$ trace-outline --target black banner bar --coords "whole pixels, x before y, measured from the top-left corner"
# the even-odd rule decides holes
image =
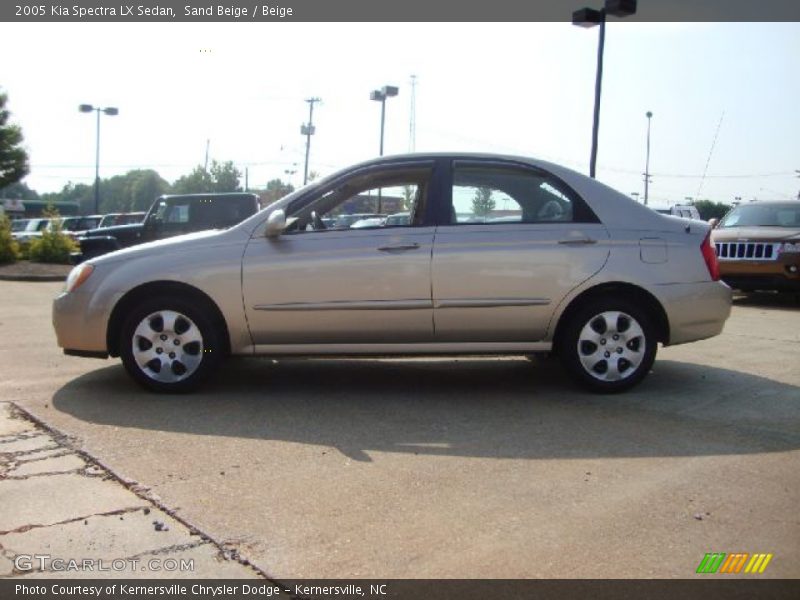
[[[391,1],[367,0],[144,0],[12,0],[0,3],[0,21],[23,22],[381,22],[566,22],[571,20],[573,11],[586,6],[597,8],[603,5],[602,0],[550,0],[545,2],[514,0],[475,0],[471,1],[439,0],[413,0]],[[763,22],[800,21],[800,2],[794,0],[639,0],[636,13],[619,22],[699,21],[710,22],[758,21]]]
[[[37,600],[81,600],[91,598],[102,600],[144,599],[207,600],[268,600],[272,598],[291,598],[321,600],[474,600],[498,599],[507,600],[583,599],[602,600],[634,599],[662,600],[740,600],[794,600],[800,596],[800,580],[768,580],[721,576],[684,580],[374,580],[289,580],[285,581],[243,580],[95,580],[14,578],[0,581],[0,596],[6,600],[27,598]]]

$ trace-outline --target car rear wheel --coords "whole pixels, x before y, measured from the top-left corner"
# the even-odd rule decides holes
[[[120,353],[124,365],[129,374],[141,385],[153,391],[172,393],[191,391],[202,381],[218,363],[221,358],[220,334],[201,305],[178,299],[156,298],[139,305],[123,324]]]
[[[606,393],[620,392],[629,389],[639,383],[651,369],[656,356],[657,340],[649,313],[626,300],[605,298],[590,303],[578,311],[571,320],[561,341],[559,354],[567,370],[585,387],[595,392]]]

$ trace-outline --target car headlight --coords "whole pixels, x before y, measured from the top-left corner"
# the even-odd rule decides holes
[[[782,245],[781,252],[788,253],[800,253],[800,242],[793,243],[789,242],[786,242]]]
[[[87,280],[94,270],[94,266],[88,263],[84,263],[73,268],[68,275],[65,286],[65,292],[69,293],[75,290],[83,284]]]

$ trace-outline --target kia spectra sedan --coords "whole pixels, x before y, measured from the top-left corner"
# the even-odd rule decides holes
[[[341,356],[478,355],[556,353],[574,379],[595,392],[619,392],[638,384],[652,368],[658,344],[675,345],[719,335],[730,312],[731,290],[721,282],[707,224],[659,214],[600,183],[561,166],[528,158],[469,154],[415,154],[380,158],[354,166],[300,189],[227,230],[199,232],[113,252],[74,268],[53,306],[53,319],[59,345],[67,355],[120,358],[128,373],[142,386],[162,393],[192,390],[230,356],[316,357]],[[406,221],[377,220],[370,226],[351,228],[347,216],[368,213],[379,214],[409,213]]]

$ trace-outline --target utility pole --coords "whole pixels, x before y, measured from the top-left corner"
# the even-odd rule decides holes
[[[408,151],[411,153],[415,152],[415,143],[416,121],[415,113],[416,111],[416,100],[415,96],[416,92],[416,84],[417,76],[412,74],[411,77],[411,91],[410,108],[409,131],[409,146]]]
[[[301,125],[301,134],[307,136],[306,145],[305,161],[303,185],[306,185],[308,178],[308,172],[311,136],[315,133],[315,128],[313,124],[313,114],[314,104],[321,101],[321,99],[317,97],[313,97],[305,100],[309,105],[309,120],[307,124]]]
[[[795,170],[796,174],[797,172],[797,177],[800,178],[800,170]],[[799,189],[797,196],[797,200],[799,200],[800,202],[800,191]]]
[[[210,145],[210,139],[207,139],[205,154],[204,167],[204,172],[208,172],[209,149]]]

